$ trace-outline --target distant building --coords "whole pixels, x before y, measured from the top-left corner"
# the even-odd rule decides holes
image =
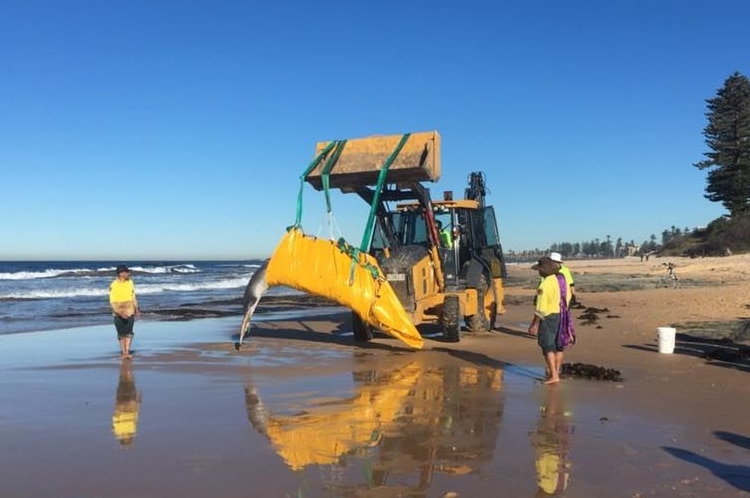
[[[627,256],[634,256],[638,255],[641,249],[641,245],[626,245],[625,248],[627,252]]]

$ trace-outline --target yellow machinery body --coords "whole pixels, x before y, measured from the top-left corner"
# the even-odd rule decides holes
[[[467,238],[486,224],[497,232],[493,209],[483,206],[483,183],[481,187],[482,196],[458,200],[432,201],[423,183],[437,181],[441,173],[439,132],[432,131],[401,135],[381,136],[317,143],[316,159],[302,178],[316,188],[328,192],[329,187],[356,193],[372,205],[363,244],[370,246],[356,248],[342,241],[325,240],[305,235],[298,225],[293,226],[280,242],[269,263],[267,278],[269,285],[283,285],[328,298],[353,310],[355,339],[362,341],[372,338],[372,328],[400,339],[412,348],[422,348],[423,340],[415,326],[424,323],[443,323],[446,340],[457,341],[462,320],[472,330],[490,330],[498,313],[502,313],[504,265],[498,242],[484,246]],[[440,246],[435,220],[439,213],[450,213],[456,223],[462,215],[472,230],[456,235],[455,252],[447,251]],[[423,239],[415,241],[393,232],[394,217],[408,215],[421,224]],[[407,263],[397,263],[396,253],[412,252]],[[393,212],[385,204],[397,201],[402,201]],[[499,240],[497,234],[479,234],[486,239]],[[378,237],[387,242],[377,247],[374,241]],[[491,223],[484,222],[487,211],[491,217]]]

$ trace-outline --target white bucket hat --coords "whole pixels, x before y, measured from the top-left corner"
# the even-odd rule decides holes
[[[552,261],[563,264],[563,262],[561,254],[557,252],[551,252],[549,256]]]

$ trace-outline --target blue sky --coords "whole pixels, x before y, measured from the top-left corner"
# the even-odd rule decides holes
[[[442,137],[442,179],[431,190],[462,192],[470,171],[485,171],[506,251],[548,247],[555,242],[611,237],[639,242],[670,227],[699,227],[726,212],[703,197],[706,173],[692,167],[704,154],[705,103],[735,70],[750,76],[750,3],[743,0],[479,1],[452,2],[352,1],[72,1],[0,0],[0,259],[248,258],[269,256],[287,226],[294,222],[299,176],[311,160],[316,141],[438,129]],[[333,195],[334,217],[343,237],[359,244],[368,208],[356,195]],[[328,234],[323,194],[305,188],[303,227],[310,233]]]

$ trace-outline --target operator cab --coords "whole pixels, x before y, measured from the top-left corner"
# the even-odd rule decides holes
[[[466,276],[467,269],[472,260],[484,261],[493,277],[504,277],[505,274],[494,209],[490,206],[482,207],[474,200],[461,200],[457,201],[437,201],[431,204],[439,243],[438,249],[445,279],[445,284],[450,287],[456,287]],[[430,235],[424,209],[419,203],[409,203],[397,204],[395,212],[390,212],[384,217],[380,216],[370,247],[370,253],[380,259],[391,250],[407,246],[423,246],[427,252],[433,245]],[[385,234],[390,230],[394,235],[390,244]]]

